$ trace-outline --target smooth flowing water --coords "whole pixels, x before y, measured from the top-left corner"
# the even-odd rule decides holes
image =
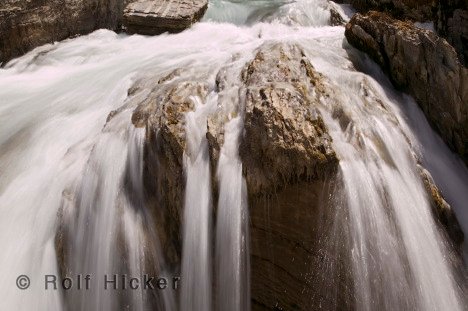
[[[341,8],[324,0],[230,2],[212,1],[203,22],[180,34],[151,37],[121,35],[105,30],[52,45],[45,45],[11,62],[0,71],[0,259],[2,310],[116,310],[124,306],[130,310],[176,310],[178,304],[182,310],[250,310],[247,193],[237,148],[243,125],[242,98],[238,96],[239,73],[261,44],[271,41],[300,44],[317,70],[323,74],[336,92],[334,96],[351,121],[344,127],[332,117],[334,105],[325,101],[320,109],[330,130],[340,162],[341,188],[335,201],[341,212],[336,214],[336,222],[344,228],[353,275],[356,310],[466,310],[462,286],[455,279],[451,264],[451,251],[433,220],[427,196],[418,171],[418,160],[430,171],[456,212],[464,231],[468,233],[468,173],[466,167],[447,148],[430,128],[415,102],[394,90],[375,65],[351,49],[344,39],[344,26],[328,27],[331,5],[343,13]],[[143,274],[149,268],[166,273],[151,217],[142,200],[142,156],[144,131],[133,128],[130,117],[134,107],[126,106],[127,91],[140,75],[150,72],[162,76],[178,68],[186,68],[193,77],[206,77],[211,89],[207,100],[192,98],[195,110],[186,114],[187,147],[183,162],[186,176],[180,296],[162,294],[157,303],[143,291],[120,292],[103,290],[83,291],[44,290],[44,274],[59,275],[64,255],[71,274],[92,274],[102,283],[104,274]],[[211,173],[206,137],[206,120],[209,114],[220,109],[228,118],[217,170]],[[211,176],[214,172],[219,180],[216,219],[212,219],[213,211]],[[226,90],[217,94],[215,80],[218,72],[227,68]],[[16,278],[22,274],[30,276],[32,286],[23,292],[15,287]],[[55,238],[57,230],[64,230],[63,254],[58,253]],[[125,109],[108,121],[109,113],[121,107]],[[368,73],[357,72],[356,64]]]

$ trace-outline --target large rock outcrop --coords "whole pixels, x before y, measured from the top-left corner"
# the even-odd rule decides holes
[[[446,38],[450,44],[454,46],[458,53],[460,59],[467,67],[468,63],[468,0],[438,0],[436,10],[437,8],[436,21],[435,26],[438,33]]]
[[[344,289],[336,300],[327,294],[325,283],[316,273],[321,256],[321,235],[328,231],[320,215],[333,213],[333,208],[325,208],[329,192],[334,184],[338,165],[338,160],[332,148],[331,140],[318,108],[322,99],[327,96],[327,90],[322,81],[322,77],[313,67],[299,46],[277,45],[261,46],[253,61],[248,64],[243,73],[242,78],[246,87],[245,130],[240,149],[240,153],[248,186],[251,223],[251,289],[253,310],[308,310],[317,308],[321,305],[331,309],[336,301],[349,300],[350,292]],[[329,280],[335,280],[331,275]]]
[[[183,31],[202,18],[208,7],[208,0],[162,0],[160,1],[142,1],[131,3],[125,8],[124,15],[124,22],[127,32],[132,33],[137,33],[147,35],[155,35],[167,32],[173,33]]]
[[[387,72],[395,86],[407,92],[413,96],[433,126],[437,130],[448,145],[455,151],[468,163],[468,69],[461,65],[453,48],[447,41],[430,31],[417,28],[410,23],[395,20],[385,14],[376,12],[371,12],[367,15],[356,14],[346,26],[346,37],[351,44],[365,52]]]
[[[331,140],[318,108],[321,98],[326,96],[327,90],[321,82],[322,78],[314,69],[298,46],[268,44],[260,48],[254,59],[243,70],[239,81],[230,81],[238,86],[232,90],[241,98],[245,99],[238,112],[244,116],[245,130],[241,139],[240,154],[247,183],[251,218],[251,246],[252,296],[254,309],[267,309],[278,308],[307,310],[312,298],[317,303],[323,300],[303,293],[301,289],[306,288],[308,292],[316,291],[313,285],[322,281],[312,281],[309,271],[320,258],[319,247],[322,223],[317,216],[327,198],[337,170],[338,160],[331,146]],[[130,92],[129,104],[138,106],[133,115],[134,126],[147,128],[144,149],[144,181],[148,207],[153,211],[164,255],[175,271],[180,261],[181,243],[180,234],[185,184],[183,158],[186,142],[184,113],[193,109],[193,95],[205,101],[210,85],[203,81],[188,81],[181,78],[181,72],[174,72],[161,80],[142,78]],[[213,171],[216,167],[224,136],[224,125],[227,119],[222,108],[208,118],[207,132]],[[227,99],[232,86],[219,72],[217,89],[220,105]],[[211,184],[216,188],[216,173]],[[216,202],[216,189],[213,190],[213,202]],[[351,295],[347,290],[340,296]]]
[[[65,39],[71,36],[88,33],[100,28],[117,29],[120,22],[124,4],[124,0],[71,0],[67,1],[55,0],[37,0],[33,1],[1,0],[0,5],[0,63],[5,62],[15,57],[19,56],[36,47],[44,44]]]

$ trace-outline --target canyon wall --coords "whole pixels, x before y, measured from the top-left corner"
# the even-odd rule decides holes
[[[346,37],[351,44],[365,52],[387,72],[394,85],[407,92],[413,96],[433,126],[437,130],[448,145],[455,151],[468,163],[468,69],[461,64],[453,47],[445,40],[433,32],[415,27],[412,23],[400,21],[392,18],[384,13],[371,12],[366,15],[356,14],[346,27]]]

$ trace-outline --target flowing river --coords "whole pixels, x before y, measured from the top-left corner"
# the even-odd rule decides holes
[[[353,122],[345,130],[332,117],[331,109],[326,102],[320,108],[330,132],[340,163],[341,188],[336,194],[336,223],[343,231],[329,241],[344,239],[352,264],[354,305],[343,310],[467,310],[466,277],[452,268],[451,247],[436,226],[418,169],[418,160],[429,171],[456,213],[463,231],[468,235],[468,170],[432,130],[414,100],[394,90],[378,67],[346,42],[343,26],[329,26],[331,6],[346,17],[350,9],[324,0],[272,1],[233,1],[213,0],[202,22],[181,33],[151,37],[119,34],[106,30],[40,47],[0,68],[0,234],[1,310],[233,310],[250,310],[248,199],[238,148],[243,126],[242,115],[237,115],[244,100],[235,96],[238,76],[246,63],[253,59],[256,49],[266,42],[299,43],[317,70],[331,83],[342,106]],[[187,68],[193,77],[204,77],[215,90],[216,74],[223,68],[228,68],[225,82],[233,96],[219,100],[220,95],[212,91],[205,103],[195,101],[194,110],[186,115],[187,147],[184,157],[186,180],[182,237],[181,288],[177,296],[168,290],[154,298],[142,290],[127,292],[105,291],[103,287],[90,291],[44,290],[44,275],[61,275],[55,239],[59,224],[57,215],[71,223],[67,230],[70,268],[74,274],[102,275],[120,273],[143,274],[149,259],[156,270],[171,276],[160,254],[159,238],[152,225],[153,221],[143,202],[142,179],[144,130],[135,128],[131,122],[133,107],[125,106],[128,90],[140,75],[149,72],[163,76],[179,68]],[[221,101],[225,113],[233,116],[225,127],[225,136],[217,169],[210,168],[206,134],[206,119]],[[28,275],[32,286],[27,290],[18,290],[14,283],[19,275]],[[212,202],[211,173],[218,177],[217,202]],[[366,105],[368,97],[379,98],[382,107]],[[109,113],[122,107],[123,112],[107,121]],[[362,84],[370,85],[375,94],[364,94]]]

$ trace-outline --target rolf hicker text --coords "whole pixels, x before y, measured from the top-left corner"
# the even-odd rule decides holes
[[[164,290],[168,289],[177,290],[179,286],[180,277],[156,277],[148,275],[136,276],[131,276],[124,274],[103,275],[100,279],[91,275],[79,275],[62,278],[55,275],[45,275],[44,282],[45,290],[56,290],[60,289],[67,290],[90,290],[99,287],[103,288],[105,290]]]

